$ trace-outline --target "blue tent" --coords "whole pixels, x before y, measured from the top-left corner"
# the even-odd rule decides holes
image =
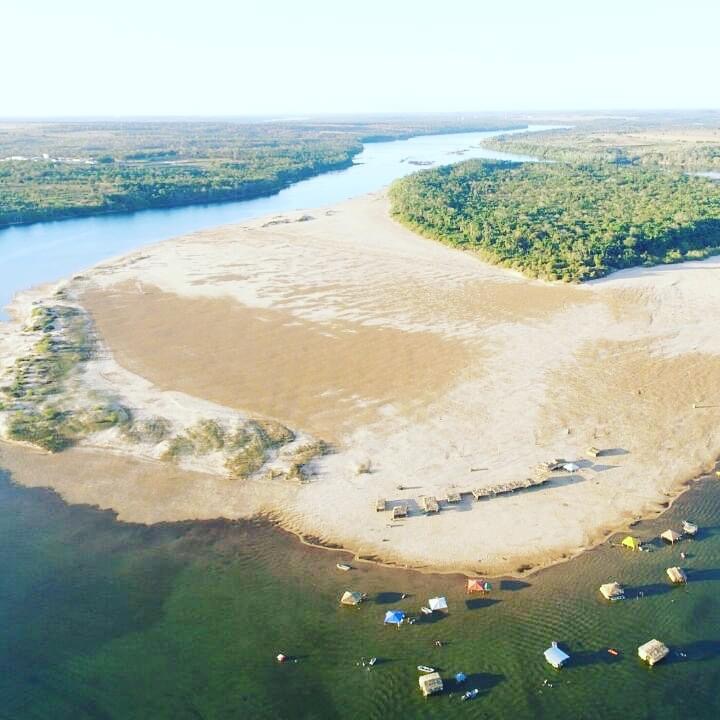
[[[386,624],[391,624],[400,625],[405,618],[405,613],[401,610],[394,610],[390,611],[387,611],[385,615],[384,622]]]

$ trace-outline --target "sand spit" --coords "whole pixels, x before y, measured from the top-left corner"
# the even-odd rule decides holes
[[[386,197],[380,193],[309,213],[270,218],[182,237],[102,264],[65,285],[63,294],[90,312],[105,354],[89,363],[76,382],[115,396],[141,415],[149,407],[179,423],[185,415],[229,421],[235,414],[266,417],[285,424],[305,440],[330,440],[335,452],[316,460],[309,481],[298,483],[263,472],[244,480],[229,480],[212,457],[177,466],[159,462],[160,448],[144,454],[108,433],[62,455],[38,457],[24,449],[4,447],[0,460],[19,482],[55,486],[68,500],[115,508],[123,519],[145,521],[269,514],[290,530],[353,549],[360,555],[426,569],[501,572],[550,563],[575,554],[636,517],[660,510],[688,478],[711,466],[720,451],[720,335],[709,321],[720,308],[720,260],[624,272],[580,287],[534,282],[413,234],[389,219]],[[476,502],[470,496],[426,518],[419,499],[532,477],[541,462],[560,456],[581,466],[578,471],[554,473],[543,487]],[[376,499],[409,504],[410,517],[393,522],[390,512],[375,512]],[[23,335],[6,330],[0,345],[1,362],[20,350]],[[606,451],[597,459],[586,456],[589,445]],[[369,462],[371,472],[357,473],[358,465]]]

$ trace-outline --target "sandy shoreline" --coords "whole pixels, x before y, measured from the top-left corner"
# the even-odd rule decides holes
[[[642,515],[656,514],[692,478],[713,466],[720,449],[720,338],[709,321],[720,306],[720,260],[627,271],[580,287],[533,282],[415,235],[388,218],[386,198],[381,192],[321,210],[278,218],[268,218],[170,240],[99,265],[65,286],[65,294],[91,313],[103,350],[77,377],[78,386],[116,395],[140,415],[149,408],[179,424],[184,418],[268,416],[307,437],[330,441],[336,451],[316,461],[311,481],[301,484],[260,476],[240,481],[227,479],[218,456],[191,458],[178,465],[158,460],[159,448],[134,448],[109,431],[87,440],[82,446],[51,457],[2,443],[0,462],[20,484],[52,486],[69,501],[114,508],[122,521],[154,522],[195,518],[269,516],[296,533],[348,548],[360,555],[428,570],[500,573],[546,565],[574,555]],[[419,511],[419,498],[532,477],[538,463],[561,456],[581,466],[579,472],[556,474],[546,486],[475,503],[470,497],[427,518]],[[28,343],[9,323],[0,332],[0,362],[7,367]],[[410,503],[411,517],[397,522],[374,509],[377,498]],[[41,293],[20,296],[15,305],[16,316],[24,316]],[[607,452],[595,461],[586,456],[591,444]],[[356,474],[357,463],[370,460],[373,472]]]

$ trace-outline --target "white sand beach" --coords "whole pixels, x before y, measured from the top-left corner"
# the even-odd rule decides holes
[[[720,307],[720,259],[628,271],[581,286],[542,283],[483,263],[474,256],[419,237],[390,219],[387,197],[381,192],[336,205],[202,232],[154,245],[102,264],[63,284],[66,295],[88,309],[97,329],[103,351],[85,367],[77,382],[112,395],[141,415],[150,410],[179,423],[190,418],[267,417],[291,427],[301,439],[324,439],[335,451],[315,462],[311,481],[300,484],[259,473],[248,480],[229,480],[218,458],[211,456],[174,463],[159,461],[160,448],[137,448],[110,431],[89,439],[79,447],[51,456],[6,443],[0,444],[0,463],[21,484],[54,486],[66,499],[115,509],[121,519],[144,522],[217,517],[271,516],[290,530],[349,548],[363,556],[424,569],[498,573],[545,565],[573,555],[640,516],[660,511],[692,478],[713,465],[720,451],[720,336],[713,322]],[[544,486],[475,502],[471,495],[426,517],[419,500],[534,477],[538,464],[558,456],[579,465],[578,471],[554,473]],[[51,291],[44,289],[21,295],[0,337],[0,368],[28,349],[20,327],[34,301]],[[409,503],[410,517],[393,522],[390,512],[375,512],[376,499]],[[604,452],[596,459],[586,455],[590,445]],[[357,464],[367,462],[372,472],[357,474]]]

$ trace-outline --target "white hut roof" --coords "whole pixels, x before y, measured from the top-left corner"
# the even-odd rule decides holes
[[[447,599],[444,597],[429,598],[428,605],[432,611],[448,609]]]
[[[544,653],[545,658],[549,664],[557,668],[561,666],[570,659],[570,656],[558,647],[556,643],[553,643]]]

